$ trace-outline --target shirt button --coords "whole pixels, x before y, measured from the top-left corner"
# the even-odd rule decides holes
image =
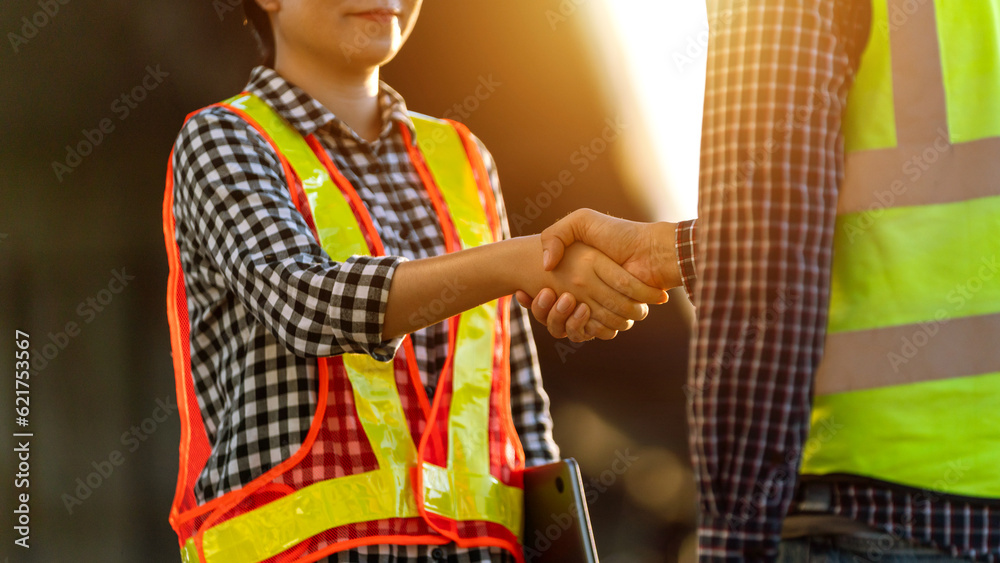
[[[379,162],[375,161],[370,163],[367,167],[367,172],[374,175],[379,173],[383,170]]]
[[[445,561],[445,556],[444,551],[440,548],[434,548],[431,554],[434,561]]]

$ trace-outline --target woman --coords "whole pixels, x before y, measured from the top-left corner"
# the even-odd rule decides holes
[[[268,65],[255,68],[244,93],[190,115],[175,144],[164,207],[165,230],[171,273],[168,303],[182,423],[181,466],[171,518],[186,560],[293,561],[487,561],[524,560],[520,544],[521,468],[557,457],[527,320],[519,309],[512,315],[509,295],[518,289],[534,294],[544,287],[571,292],[590,307],[595,331],[609,338],[646,314],[646,304],[666,300],[662,292],[643,285],[602,254],[581,244],[569,248],[563,265],[549,273],[525,264],[542,264],[538,237],[509,239],[492,158],[461,125],[410,114],[398,94],[379,81],[379,68],[398,52],[418,17],[420,0],[261,0],[244,4],[263,45]]]

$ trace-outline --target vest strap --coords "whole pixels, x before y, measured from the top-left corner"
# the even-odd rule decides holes
[[[271,136],[274,143],[281,148],[281,155],[286,158],[298,176],[309,201],[321,244],[334,261],[343,261],[353,255],[370,255],[367,242],[346,194],[342,197],[329,197],[339,193],[342,188],[334,182],[327,169],[305,139],[261,99],[254,95],[245,92],[222,103],[244,112],[244,117],[251,117]]]
[[[823,360],[815,376],[815,394],[821,395],[869,389],[990,373],[1000,373],[1000,348],[997,344],[997,337],[1000,333],[1000,313],[955,319],[934,320],[920,324],[828,335]],[[975,349],[975,354],[956,354],[956,350]]]
[[[997,195],[1000,190],[1000,138],[989,138],[961,144],[949,144],[947,129],[940,128],[925,143],[856,153],[850,156],[838,202],[838,215],[860,213],[867,222],[878,221],[884,209],[950,203]]]

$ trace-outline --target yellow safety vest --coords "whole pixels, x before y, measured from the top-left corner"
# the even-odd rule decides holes
[[[426,406],[426,431],[415,444],[400,398],[401,383],[394,362],[379,362],[362,353],[319,359],[320,380],[316,414],[309,434],[298,453],[242,488],[198,507],[193,500],[193,481],[207,456],[185,350],[188,334],[183,299],[183,277],[173,237],[172,176],[169,172],[164,214],[171,273],[168,297],[173,341],[175,364],[182,421],[181,472],[170,521],[178,532],[183,561],[226,562],[262,561],[277,556],[280,561],[308,560],[348,548],[375,543],[457,543],[463,546],[495,545],[507,549],[523,562],[520,544],[523,495],[520,475],[525,457],[511,419],[509,401],[509,338],[506,314],[509,297],[479,306],[452,319],[449,357],[432,407]],[[262,100],[246,92],[219,104],[242,117],[270,142],[282,162],[292,190],[301,185],[319,242],[334,261],[383,251],[365,206],[313,138],[305,139]],[[494,242],[499,236],[499,222],[485,170],[468,132],[460,125],[413,114],[418,149],[411,145],[407,128],[404,137],[442,223],[450,251]],[[329,382],[326,374],[349,378],[359,420],[379,466],[376,470],[320,480],[301,487],[289,486],[287,477],[317,446],[330,414],[325,412]],[[409,520],[409,533],[372,533],[379,523],[397,523]],[[330,530],[354,525],[350,540],[330,540]],[[420,380],[409,360],[409,376],[415,385]]]
[[[803,455],[803,475],[850,475],[954,495],[1000,499],[1000,121],[1000,0],[874,0],[870,38],[848,101],[845,119],[846,173],[838,204],[828,333],[824,357],[817,373],[811,433]]]

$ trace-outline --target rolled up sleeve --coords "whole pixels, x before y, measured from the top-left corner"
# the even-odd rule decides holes
[[[379,257],[353,256],[342,262],[335,262],[317,243],[307,222],[294,206],[278,157],[265,139],[240,118],[221,108],[210,108],[189,119],[179,136],[174,150],[174,208],[177,242],[189,264],[184,264],[185,275],[196,277],[200,283],[212,285],[220,304],[234,297],[292,353],[304,357],[321,357],[349,353],[363,353],[384,361],[392,358],[403,339],[381,340],[388,291],[395,271],[404,258],[396,256]],[[200,309],[205,316],[217,313],[210,303]]]

